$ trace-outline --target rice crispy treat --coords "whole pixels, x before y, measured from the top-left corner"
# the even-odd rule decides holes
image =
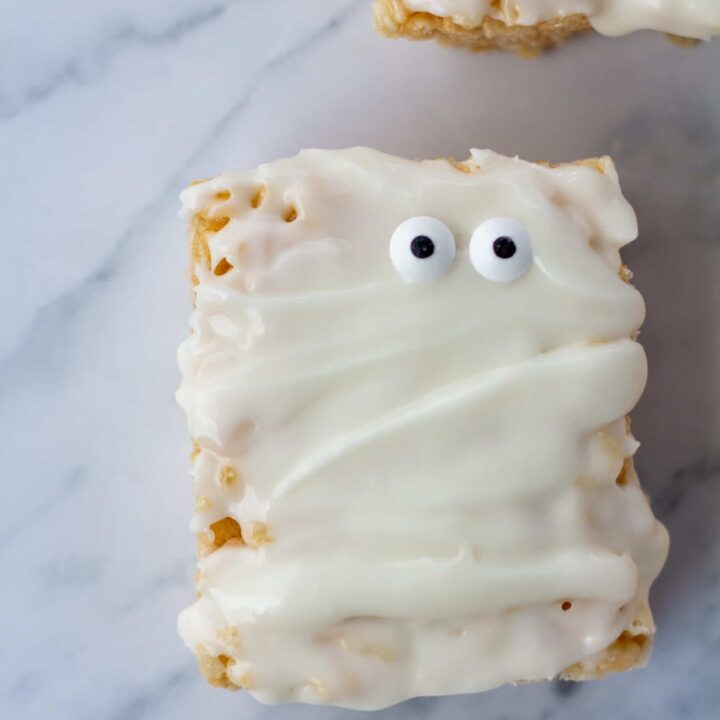
[[[647,593],[667,554],[668,534],[653,516],[632,465],[637,444],[626,419],[644,389],[647,362],[636,337],[645,307],[618,253],[638,232],[609,157],[562,165],[536,164],[475,149],[466,162],[405,160],[364,148],[302,151],[301,155],[194,184],[181,196],[191,244],[193,305],[190,336],[179,349],[182,383],[178,395],[193,437],[192,468],[197,502],[191,528],[199,538],[197,600],[180,615],[179,630],[211,684],[248,690],[262,702],[301,702],[369,709],[385,707],[414,696],[477,692],[502,685],[555,678],[584,680],[644,665],[655,633]]]
[[[373,0],[375,28],[387,37],[403,37],[416,40],[436,38],[443,42],[476,51],[495,49],[510,50],[525,56],[532,56],[563,41],[573,35],[593,29],[603,34],[615,36],[643,29],[652,29],[666,33],[669,39],[680,45],[693,45],[720,33],[720,3],[715,0],[699,0],[691,4],[680,0],[661,0],[652,4],[644,0]]]

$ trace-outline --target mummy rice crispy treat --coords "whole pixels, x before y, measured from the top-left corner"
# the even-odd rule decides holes
[[[192,243],[194,302],[190,336],[179,350],[183,382],[177,397],[186,412],[195,445],[191,460],[198,505],[191,525],[200,540],[196,602],[180,615],[179,631],[213,684],[249,690],[263,702],[300,701],[369,709],[384,707],[413,696],[474,692],[509,683],[554,678],[587,679],[644,665],[654,630],[647,593],[665,560],[668,542],[638,483],[632,459],[637,447],[627,418],[646,384],[646,358],[635,338],[644,316],[644,304],[621,262],[618,250],[636,236],[636,221],[608,157],[562,166],[537,165],[476,149],[467,162],[409,161],[360,148],[337,151],[312,150],[247,172],[231,173],[194,185],[182,195]]]
[[[693,44],[699,40],[707,40],[720,33],[720,0],[397,0],[374,0],[373,9],[377,31],[391,37],[401,36],[413,39],[427,39],[436,37],[446,42],[473,50],[504,49],[530,55],[562,41],[573,34],[593,29],[602,34],[616,36],[647,28],[666,33],[677,44]]]

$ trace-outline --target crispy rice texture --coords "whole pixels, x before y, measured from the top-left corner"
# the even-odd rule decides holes
[[[623,631],[613,644],[594,657],[574,664],[564,669],[559,675],[559,680],[578,681],[600,679],[610,674],[643,667],[649,658],[653,639],[654,625],[649,606],[645,605],[631,624],[631,631]],[[272,530],[266,526],[243,528],[232,518],[226,517],[212,524],[210,533],[198,535],[198,557],[207,556],[227,543],[259,547],[272,540]],[[212,217],[209,207],[194,216],[189,228],[189,242],[192,286],[198,285],[195,268],[200,266],[210,269],[212,236],[229,223],[230,217]],[[235,682],[228,674],[236,659],[226,655],[214,656],[199,648],[197,654],[200,670],[211,685],[233,690],[254,688],[253,677],[247,673]],[[606,172],[603,158],[589,158],[566,163],[551,163],[542,161],[537,164],[553,167],[565,165],[581,165],[589,167],[600,173]],[[471,173],[483,170],[469,161],[447,160],[458,172]],[[628,457],[617,479],[618,484],[624,484],[634,473],[633,459]],[[227,628],[237,644],[242,643],[237,628]],[[191,461],[202,451],[194,439]],[[631,277],[630,271],[623,266],[621,275],[627,282]],[[395,0],[381,0],[380,4],[392,6],[401,5]],[[526,683],[528,679],[518,678],[517,683]],[[215,267],[215,273],[222,274],[222,268]],[[627,417],[627,428],[630,433],[630,423]],[[227,198],[217,197],[219,201]]]
[[[486,17],[479,26],[467,27],[456,23],[450,18],[439,17],[426,12],[409,11],[402,0],[374,0],[373,7],[375,29],[383,35],[394,38],[401,37],[416,40],[437,39],[443,43],[464,48],[476,52],[491,50],[509,50],[525,57],[534,57],[544,50],[553,47],[573,35],[592,30],[588,17],[581,13],[542,22],[535,25],[507,25],[502,21]],[[668,40],[679,46],[690,47],[700,44],[700,40],[669,34],[665,34]]]
[[[444,43],[465,48],[475,52],[497,49],[512,51],[522,56],[533,57],[546,49],[562,42],[572,35],[590,30],[591,26],[586,15],[578,14],[539,23],[533,26],[521,25],[507,25],[498,19],[486,17],[478,27],[465,27],[456,23],[450,18],[439,17],[425,12],[416,12],[408,10],[402,0],[375,0],[373,6],[375,28],[382,34],[389,37],[403,37],[415,40],[437,39]]]

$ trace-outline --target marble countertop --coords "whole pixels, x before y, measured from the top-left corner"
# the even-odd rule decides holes
[[[209,688],[175,633],[175,613],[192,599],[193,540],[186,530],[192,505],[185,423],[172,395],[178,381],[174,349],[184,336],[189,308],[185,242],[178,216],[177,194],[188,181],[317,146],[369,145],[409,157],[464,156],[471,145],[555,161],[610,152],[617,161],[626,193],[638,211],[642,238],[625,254],[650,311],[642,336],[651,361],[651,379],[635,417],[641,478],[674,539],[669,562],[653,593],[659,635],[650,668],[590,684],[543,684],[446,699],[418,699],[378,714],[384,719],[583,720],[714,720],[720,710],[720,344],[720,41],[691,50],[678,48],[647,32],[621,39],[586,37],[532,63],[504,55],[475,56],[429,44],[384,41],[372,33],[368,0],[62,0],[4,6],[0,28],[0,181],[3,196],[0,419],[0,454],[5,466],[0,518],[0,555],[4,577],[0,597],[0,716],[25,720],[119,720],[225,718],[288,720],[361,717],[335,708],[263,707],[249,697]]]

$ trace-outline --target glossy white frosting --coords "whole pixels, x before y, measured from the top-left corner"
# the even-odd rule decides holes
[[[449,17],[462,26],[471,27],[479,25],[487,16],[513,24],[533,25],[541,21],[580,13],[587,15],[594,29],[603,34],[616,36],[644,29],[650,29],[698,39],[707,39],[720,33],[720,2],[716,0],[508,0],[497,5],[490,0],[403,0],[409,10],[427,12],[440,17]]]
[[[180,632],[193,651],[229,657],[228,676],[266,702],[301,701],[375,709],[415,696],[476,691],[519,680],[549,678],[574,662],[592,659],[627,629],[652,633],[651,622],[639,627],[651,583],[664,563],[668,537],[653,515],[633,473],[621,487],[614,480],[637,446],[623,420],[642,394],[646,370],[644,352],[633,339],[645,315],[641,295],[620,278],[619,248],[636,237],[636,222],[608,159],[602,172],[580,165],[552,169],[476,149],[469,164],[482,169],[467,175],[444,161],[413,162],[357,147],[340,151],[313,150],[245,172],[230,173],[190,188],[182,196],[185,214],[232,219],[209,239],[212,268],[225,258],[234,268],[221,276],[199,266],[191,334],[179,351],[183,383],[177,395],[201,451],[192,467],[200,502],[191,527],[200,534],[222,517],[233,517],[250,536],[254,527],[265,527],[272,541],[256,548],[230,543],[199,561],[199,600],[180,615]],[[392,232],[405,219],[428,215],[443,221],[453,233],[458,253],[448,272],[432,282],[409,284],[394,268],[387,253]],[[534,265],[514,283],[491,283],[474,270],[467,253],[473,230],[495,216],[521,221],[532,237]],[[228,485],[223,469],[229,466],[238,476]]]

